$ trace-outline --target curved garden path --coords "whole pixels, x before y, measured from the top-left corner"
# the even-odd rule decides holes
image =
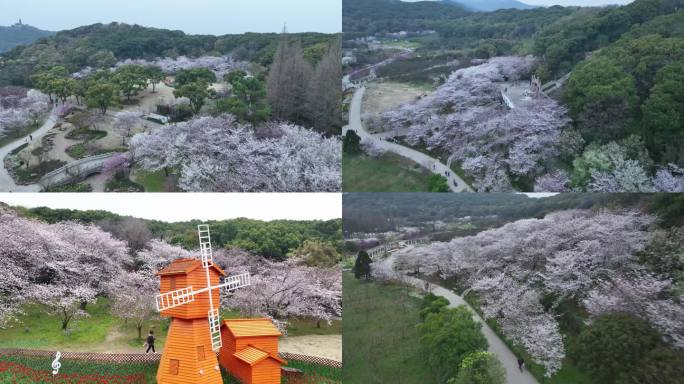
[[[343,134],[350,130],[354,130],[362,140],[370,140],[375,142],[377,146],[387,151],[392,152],[409,159],[424,167],[434,173],[444,176],[448,174],[448,185],[453,192],[473,192],[472,188],[452,170],[446,165],[438,160],[427,155],[417,150],[384,140],[368,132],[363,125],[361,117],[362,102],[365,91],[365,87],[360,87],[355,92],[352,99],[349,115],[349,125],[344,127]]]
[[[431,290],[434,294],[445,297],[450,303],[449,307],[455,307],[464,305],[472,311],[474,320],[482,324],[482,331],[488,343],[488,351],[496,355],[503,365],[506,371],[507,377],[506,384],[540,384],[525,368],[522,372],[518,369],[517,358],[506,345],[481,317],[475,311],[462,297],[450,290],[436,284],[430,282]],[[421,279],[405,276],[406,281],[422,289],[425,287],[426,281]]]
[[[42,189],[39,184],[23,185],[17,185],[12,177],[4,165],[4,160],[7,155],[15,149],[28,142],[30,135],[35,140],[39,139],[54,127],[58,119],[57,114],[57,108],[53,108],[47,119],[41,127],[30,134],[16,140],[0,148],[0,192],[38,192]]]

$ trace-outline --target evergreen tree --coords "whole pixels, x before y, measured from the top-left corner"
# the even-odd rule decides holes
[[[357,280],[362,278],[368,280],[371,276],[371,265],[372,261],[370,257],[366,251],[360,251],[357,256],[354,267],[354,273]]]

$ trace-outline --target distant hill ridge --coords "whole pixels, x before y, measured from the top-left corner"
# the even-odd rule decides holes
[[[470,10],[484,12],[495,11],[501,9],[532,9],[537,7],[520,2],[516,0],[442,0],[443,3],[460,5]]]
[[[20,21],[12,26],[0,26],[0,53],[11,50],[13,48],[19,45],[28,45],[41,38],[51,36],[55,34],[54,32],[42,30],[32,26],[23,23]]]

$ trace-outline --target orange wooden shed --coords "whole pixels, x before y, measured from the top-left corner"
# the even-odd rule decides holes
[[[157,374],[157,384],[222,384],[222,380],[219,365],[215,354],[212,349],[212,345],[208,319],[209,305],[209,291],[193,295],[194,300],[177,307],[161,311],[162,316],[172,318]],[[195,259],[177,259],[156,274],[160,277],[160,290],[162,294],[168,292],[185,289],[189,292],[207,287],[206,271],[202,266],[202,261]],[[221,276],[225,276],[225,272],[210,261],[209,273],[211,285],[218,285]],[[220,298],[218,289],[212,289],[211,293],[214,303],[219,303]]]
[[[269,318],[256,318],[254,319],[234,319],[224,320],[221,327],[221,334],[223,345],[220,351],[219,360],[221,365],[244,384],[279,384],[281,380],[281,366],[288,363],[278,356],[278,339],[282,335]]]

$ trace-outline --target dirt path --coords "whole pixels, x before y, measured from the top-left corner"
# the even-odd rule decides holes
[[[394,82],[377,82],[375,83],[368,83],[363,102],[363,109],[364,113],[374,114],[378,114],[395,109],[401,106],[415,101],[420,97],[426,95],[430,91],[428,87],[418,87],[406,84]]]
[[[282,352],[294,353],[320,357],[342,362],[342,335],[308,335],[306,336],[285,337],[281,339],[279,350]]]

